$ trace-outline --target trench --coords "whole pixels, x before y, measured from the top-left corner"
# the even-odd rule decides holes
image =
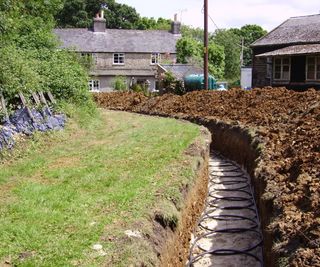
[[[242,125],[229,123],[212,118],[203,118],[187,117],[186,119],[192,122],[206,127],[211,133],[212,137],[212,141],[210,149],[211,155],[218,151],[223,158],[227,158],[229,163],[235,164],[244,171],[250,185],[252,197],[252,201],[254,201],[254,209],[256,213],[256,217],[254,222],[251,221],[251,227],[256,223],[258,227],[255,245],[259,243],[258,250],[253,251],[254,257],[247,255],[251,260],[252,265],[238,263],[229,265],[209,265],[213,266],[276,266],[277,258],[277,254],[272,250],[272,246],[274,238],[272,234],[267,228],[273,216],[273,205],[272,200],[262,197],[265,191],[267,178],[264,173],[263,158],[263,142],[255,131],[255,129],[249,128]],[[193,256],[191,247],[186,264],[190,264],[190,260]],[[235,249],[240,250],[247,249],[243,246]],[[211,163],[214,165],[214,158]],[[226,259],[224,256],[220,258]],[[257,258],[252,260],[256,256]]]
[[[218,267],[235,266],[243,266],[258,267],[263,266],[262,241],[263,239],[260,227],[260,223],[249,176],[238,164],[216,153],[211,155],[209,163],[209,171],[208,194],[205,203],[205,208],[201,215],[191,239],[191,246],[187,266],[190,267],[201,267],[214,266]]]
[[[192,246],[197,246],[194,242],[198,236],[192,236],[192,234],[197,233],[198,219],[205,214],[204,208],[200,209],[192,222],[193,226],[184,227],[176,233],[176,241],[167,245],[167,250],[172,252],[166,258],[166,264],[159,265],[162,266],[215,266],[233,267],[242,266],[254,267],[259,266],[265,266],[272,267],[277,265],[278,256],[272,249],[274,237],[272,233],[267,228],[274,214],[272,199],[268,199],[263,195],[265,191],[267,177],[264,164],[263,141],[255,131],[256,130],[242,125],[230,123],[218,120],[212,117],[203,118],[184,115],[178,115],[173,118],[187,120],[191,122],[205,127],[211,133],[212,141],[210,147],[210,151],[211,155],[219,151],[221,157],[227,158],[228,163],[232,162],[238,170],[242,171],[247,180],[247,184],[251,187],[245,192],[241,192],[247,197],[250,190],[250,205],[254,204],[251,208],[251,215],[250,219],[244,218],[241,223],[246,222],[247,226],[239,225],[243,228],[253,228],[250,231],[242,230],[246,235],[248,231],[256,237],[253,243],[235,247],[220,246],[217,239],[215,243],[219,246],[209,248],[219,252],[210,254],[228,253],[239,258],[246,254],[247,257],[241,259],[232,264],[227,265],[225,255],[220,257],[223,264],[213,264],[207,259],[212,264],[206,265],[192,265],[194,259],[199,253],[194,255]],[[207,206],[206,195],[198,195],[194,203],[201,207]],[[186,205],[186,214],[194,212],[194,207]],[[232,216],[242,216],[237,213],[225,218],[225,221],[231,221]],[[189,242],[182,242],[181,236],[189,236]],[[217,164],[213,158],[211,166]],[[237,253],[231,252],[231,249],[239,251]],[[254,247],[252,250],[245,250]],[[225,164],[221,163],[221,167]],[[242,221],[238,218],[238,222]]]

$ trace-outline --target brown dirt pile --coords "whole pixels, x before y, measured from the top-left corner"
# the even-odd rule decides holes
[[[254,128],[265,144],[261,161],[265,167],[266,177],[268,177],[266,190],[263,197],[273,200],[274,209],[272,222],[269,227],[274,237],[274,248],[280,256],[285,258],[290,257],[290,266],[320,266],[320,123],[320,92],[310,89],[305,92],[296,92],[281,88],[265,88],[248,91],[234,89],[227,91],[200,91],[192,92],[182,96],[168,94],[158,97],[147,98],[141,94],[129,93],[101,93],[95,95],[95,99],[101,107],[151,114],[176,116],[180,114],[196,117],[213,117],[234,124],[245,125]]]

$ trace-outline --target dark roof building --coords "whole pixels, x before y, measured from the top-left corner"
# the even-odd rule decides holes
[[[254,42],[251,46],[253,53],[253,78],[252,80],[253,86],[285,86],[289,88],[293,88],[302,89],[310,87],[318,87],[320,84],[320,14],[297,17],[290,18],[263,37]]]

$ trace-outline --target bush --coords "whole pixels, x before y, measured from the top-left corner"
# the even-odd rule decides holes
[[[88,91],[88,76],[83,66],[77,62],[77,58],[72,52],[62,51],[53,51],[48,49],[28,50],[20,49],[13,46],[9,46],[4,48],[0,49],[0,62],[7,62],[4,64],[0,64],[0,92],[2,92],[8,102],[15,102],[18,92],[22,92],[27,98],[35,91],[51,91],[58,100],[61,99],[80,104],[84,103],[90,99],[90,94]]]
[[[28,99],[33,91],[51,91],[57,99],[77,104],[91,105],[92,102],[90,93],[88,89],[88,75],[85,67],[80,61],[78,56],[73,51],[59,51],[56,38],[53,34],[54,21],[53,16],[61,8],[62,0],[48,1],[43,5],[42,1],[34,0],[22,1],[16,0],[8,1],[0,1],[0,74],[0,91],[9,103],[19,103],[17,96],[18,92],[22,92]]]
[[[163,91],[166,93],[171,93],[181,95],[185,93],[185,90],[183,82],[179,80],[177,80],[171,72],[166,72],[164,77],[162,81]]]
[[[145,92],[145,89],[140,85],[136,83],[132,85],[131,90],[134,92]]]
[[[127,90],[127,87],[126,78],[122,76],[116,76],[113,82],[113,86],[115,90],[119,91],[123,91]]]
[[[3,64],[0,64],[0,92],[9,100],[14,99],[18,92],[22,92],[26,95],[30,95],[32,91],[40,90],[41,79],[41,75],[37,72],[36,67],[38,65],[38,61],[30,56],[28,51],[21,50],[13,46],[9,46],[0,49],[0,62]]]

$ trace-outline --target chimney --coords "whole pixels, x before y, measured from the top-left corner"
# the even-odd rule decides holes
[[[93,19],[94,23],[93,30],[95,32],[105,32],[106,28],[106,21],[104,17],[104,10],[101,10],[100,12],[95,15],[97,16]]]
[[[177,18],[177,14],[175,14],[174,17],[174,21],[172,21],[171,26],[171,33],[174,34],[181,34],[181,24],[178,20]]]

